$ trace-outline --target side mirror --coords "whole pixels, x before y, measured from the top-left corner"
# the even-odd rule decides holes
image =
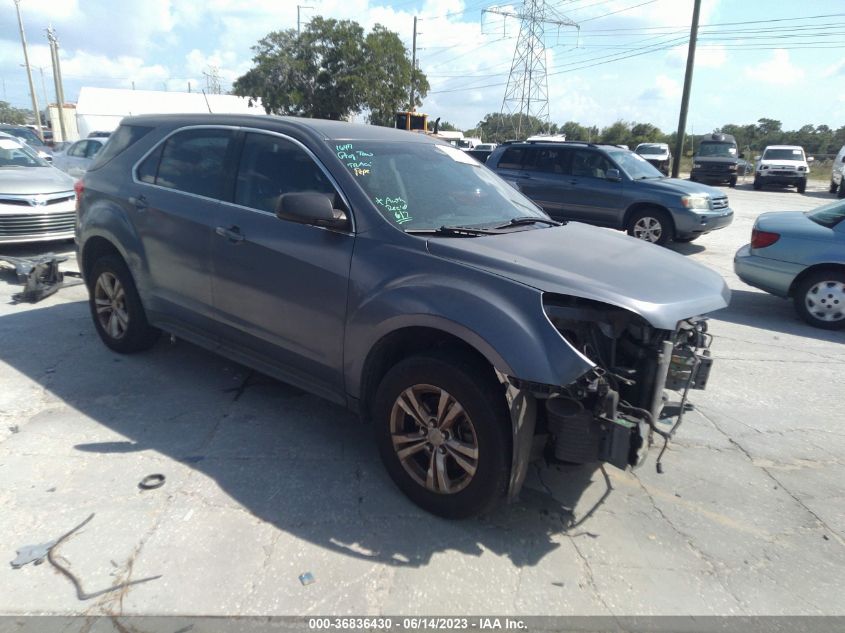
[[[348,227],[348,218],[344,212],[333,208],[332,202],[326,194],[303,192],[281,194],[276,207],[276,216],[280,219],[298,223],[332,228],[343,229]]]
[[[841,162],[845,163],[845,156],[843,156],[840,162]]]
[[[761,156],[760,155],[756,155],[754,158],[755,161],[759,161],[761,158]]]
[[[606,180],[615,182],[619,182],[622,180],[620,171],[617,169],[607,169],[605,176]]]
[[[808,157],[807,160],[808,163],[814,162],[814,157],[810,156],[812,157]]]

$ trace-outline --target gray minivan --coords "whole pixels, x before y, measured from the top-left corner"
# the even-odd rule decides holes
[[[498,147],[488,159],[486,165],[535,202],[557,220],[575,220],[591,224],[625,230],[632,236],[661,245],[671,241],[688,242],[731,223],[733,215],[726,195],[717,189],[694,182],[666,177],[638,154],[615,146],[578,142],[549,143],[519,142]]]
[[[730,293],[719,274],[677,254],[628,237],[577,223],[562,225],[463,151],[424,135],[374,126],[308,119],[249,115],[152,115],[126,118],[78,184],[78,261],[88,288],[92,322],[104,344],[119,354],[149,349],[163,330],[350,409],[371,421],[383,463],[399,488],[428,511],[451,517],[471,516],[518,494],[532,458],[583,463],[607,462],[623,468],[642,461],[652,433],[669,440],[667,421],[684,413],[687,388],[704,389],[711,366],[706,314],[726,306]],[[680,406],[665,406],[665,390],[680,390]],[[332,442],[315,429],[314,441]]]

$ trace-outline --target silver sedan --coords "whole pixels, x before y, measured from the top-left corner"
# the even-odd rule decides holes
[[[81,178],[93,162],[96,156],[108,140],[108,138],[87,138],[77,141],[69,146],[65,151],[54,154],[53,159],[53,165],[59,169],[76,178]]]
[[[845,220],[845,201],[837,201],[806,212],[793,211],[764,213],[757,218],[752,231],[751,242],[738,250],[734,259],[734,271],[744,282],[778,296],[792,299],[799,316],[813,326],[830,330],[845,328]]]

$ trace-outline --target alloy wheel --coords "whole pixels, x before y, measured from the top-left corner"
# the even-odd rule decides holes
[[[477,472],[478,464],[478,441],[473,423],[462,405],[451,395],[441,388],[426,384],[416,384],[402,391],[391,408],[389,427],[394,450],[403,468],[417,484],[432,492],[440,494],[455,494],[468,486]]]
[[[129,316],[126,304],[126,295],[124,287],[116,276],[110,272],[102,272],[95,283],[94,298],[98,321],[103,330],[113,339],[117,340],[124,337],[129,327]]]
[[[653,243],[658,242],[662,236],[663,230],[662,224],[657,218],[646,216],[637,220],[633,227],[633,233],[634,237]]]
[[[817,320],[830,323],[840,321],[845,318],[845,283],[833,280],[817,282],[807,292],[804,299],[807,311]]]

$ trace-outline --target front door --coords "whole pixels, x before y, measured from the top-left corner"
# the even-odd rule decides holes
[[[213,292],[222,345],[245,350],[275,375],[335,401],[342,402],[344,392],[342,376],[343,342],[349,272],[354,241],[351,231],[339,231],[282,220],[275,216],[276,204],[282,194],[296,192],[319,192],[331,197],[337,209],[344,205],[326,173],[304,147],[291,139],[272,133],[249,132],[245,134],[237,174],[233,202],[221,203],[220,220],[212,249],[214,271]]]
[[[624,185],[622,181],[607,180],[607,171],[617,167],[604,156],[592,148],[572,149],[571,175],[570,180],[571,190],[569,194],[566,212],[574,219],[582,220],[589,223],[610,226],[618,225],[626,207],[626,201],[624,197]]]

